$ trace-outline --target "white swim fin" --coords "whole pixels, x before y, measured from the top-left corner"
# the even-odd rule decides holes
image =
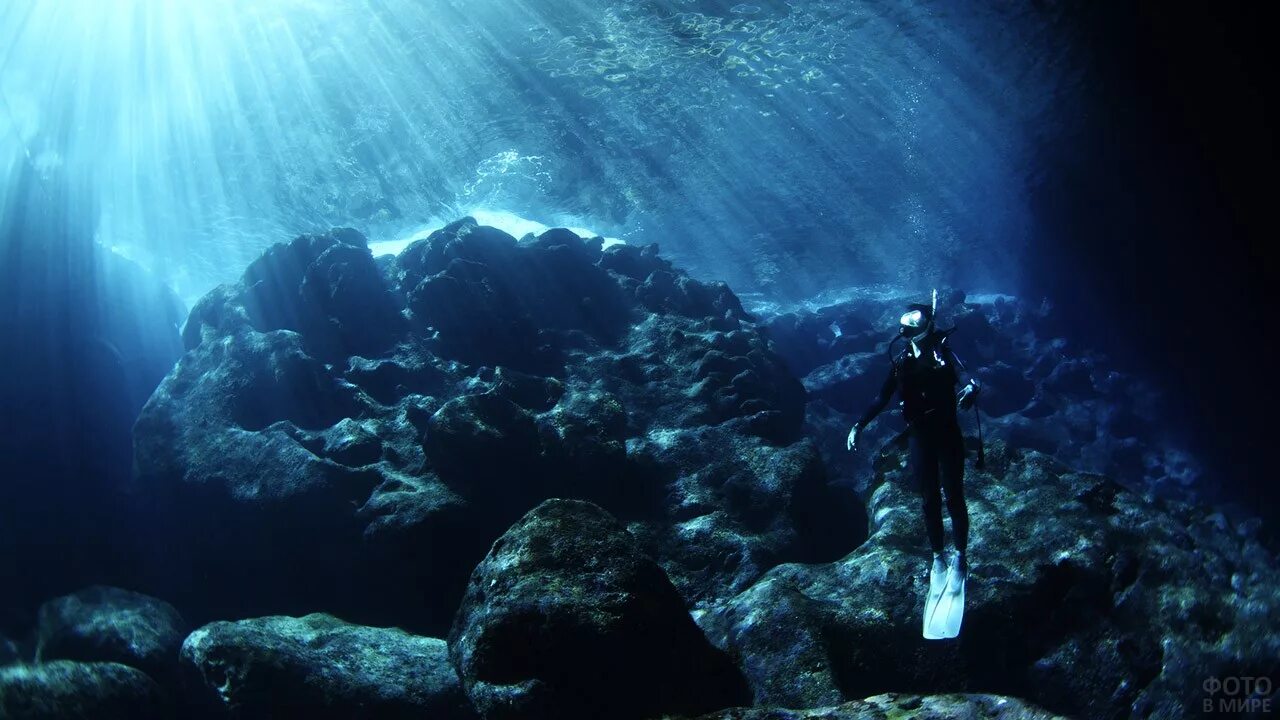
[[[954,556],[948,565],[943,590],[932,612],[926,609],[924,638],[929,639],[951,639],[958,636],[963,620],[965,587],[967,568],[963,567],[959,556]]]
[[[923,618],[923,638],[928,639],[941,639],[945,638],[940,633],[944,627],[939,618],[939,612],[943,610],[941,606],[946,592],[949,572],[947,564],[941,555],[935,555],[930,572],[928,593],[925,602]]]

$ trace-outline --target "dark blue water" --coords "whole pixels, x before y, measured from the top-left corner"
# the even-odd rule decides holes
[[[420,682],[389,677],[386,667],[418,661],[445,685],[390,701],[373,716],[422,713],[421,697],[443,698],[443,712],[500,714],[481,681],[555,673],[571,689],[600,647],[631,648],[652,667],[679,667],[644,638],[577,611],[639,592],[647,609],[682,603],[669,645],[720,669],[687,685],[630,669],[600,693],[629,698],[634,684],[671,686],[664,700],[621,704],[690,715],[736,704],[799,708],[905,691],[928,696],[963,690],[1015,696],[1072,717],[1179,716],[1208,678],[1274,675],[1276,485],[1271,480],[1270,304],[1261,251],[1270,226],[1271,95],[1260,80],[1260,20],[1244,10],[1170,9],[1148,3],[719,0],[15,0],[0,8],[0,661],[42,662],[0,677],[11,699],[119,688],[99,667],[65,669],[48,660],[117,661],[141,671],[126,693],[136,716],[230,713],[206,652],[234,656],[264,638],[330,637],[336,655],[281,651],[293,678],[325,673],[332,667],[364,674],[320,711],[313,686],[244,691],[248,716],[283,716],[281,707],[350,715],[351,689]],[[916,644],[918,560],[928,551],[897,404],[867,430],[857,454],[844,440],[887,373],[906,304],[939,290],[939,325],[985,390],[982,415],[992,463],[975,467],[978,428],[962,414],[974,522],[973,614],[963,638],[998,650]],[[187,633],[210,621],[327,612],[354,624],[270,622]],[[584,689],[551,696],[562,717],[622,712]],[[525,635],[527,606],[570,608],[563,633]],[[144,659],[122,628],[168,639]],[[400,626],[424,637],[370,639],[370,627]],[[808,667],[803,680],[767,668]]]

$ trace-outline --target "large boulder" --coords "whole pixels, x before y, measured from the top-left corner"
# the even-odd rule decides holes
[[[115,663],[83,663],[68,661],[56,661],[34,665],[13,665],[0,668],[0,718],[7,720],[159,720],[170,717],[171,706],[158,685],[141,670]]]
[[[876,396],[889,375],[890,367],[886,352],[865,352],[842,356],[829,363],[814,369],[802,379],[810,400],[820,400],[839,411],[856,417],[861,414]]]
[[[659,530],[646,523],[632,523],[630,529],[651,556],[661,559],[676,588],[691,602],[700,605],[744,589],[789,554],[797,562],[817,562],[838,557],[867,537],[866,512],[853,494],[830,485],[819,452],[812,442],[802,441],[781,450],[759,446],[725,427],[709,427],[683,433],[653,432],[628,444],[633,453],[649,462],[656,472],[673,474],[663,500],[673,524]],[[676,475],[673,468],[692,469]]]
[[[1026,377],[1021,370],[1001,361],[997,361],[980,368],[975,368],[974,376],[982,382],[981,410],[992,417],[1000,417],[1023,410],[1032,399],[1036,391],[1035,383]]]
[[[469,697],[484,718],[650,718],[662,713],[696,713],[749,701],[744,680],[728,658],[712,647],[690,616],[681,597],[657,564],[644,555],[623,525],[599,507],[583,501],[549,500],[535,508],[494,543],[491,553],[474,571],[449,639],[450,654]]]
[[[267,617],[231,622],[217,622],[195,630],[181,646],[181,663],[191,689],[193,710],[215,717],[254,718],[301,717],[336,720],[357,717],[373,720],[428,717],[443,720],[475,718],[450,665],[444,640],[410,635],[399,629],[355,626],[321,613],[302,617]]]
[[[309,354],[328,359],[343,360],[350,355],[376,353],[395,340],[402,320],[363,235],[351,229],[340,229],[324,235],[303,235],[288,243],[273,246],[246,269],[244,307],[252,324],[261,331],[286,329],[298,332],[305,339]],[[187,345],[191,344],[197,326],[187,332]]]
[[[42,605],[39,613],[37,661],[44,662],[56,659],[118,663],[138,668],[163,684],[171,685],[176,676],[178,650],[187,631],[184,620],[175,608],[162,600],[112,587],[94,586],[73,594],[51,600]]]
[[[447,630],[470,573],[498,534],[546,497],[590,499],[637,528],[647,548],[697,603],[732,596],[776,561],[832,560],[856,544],[859,534],[831,535],[826,529],[861,524],[851,495],[827,487],[820,460],[801,438],[805,391],[727,286],[693,280],[660,257],[656,247],[611,246],[560,229],[518,240],[466,218],[414,243],[393,260],[374,261],[362,237],[350,230],[305,237],[269,250],[237,283],[219,287],[200,300],[184,330],[187,352],[152,397],[137,422],[135,502],[151,516],[138,526],[147,547],[148,583],[137,587],[173,600],[193,619],[305,613],[321,608],[353,621],[439,634]],[[711,536],[728,561],[711,564],[693,538]]]
[[[793,710],[770,707],[736,708],[705,715],[697,720],[883,720],[887,718],[897,718],[903,720],[1066,720],[1061,716],[1053,714],[1014,698],[994,695],[964,694],[938,695],[911,695],[890,693],[834,706],[801,710]]]
[[[563,331],[584,334],[605,342],[616,339],[630,324],[633,299],[597,265],[601,255],[601,240],[584,241],[566,230],[552,230],[523,244],[499,230],[463,220],[405,250],[401,287],[414,318],[439,330],[444,352],[469,362],[499,364],[539,374],[556,374],[564,364],[563,350],[576,342]]]
[[[819,707],[890,690],[927,693],[968,691],[1001,693],[1026,698],[1058,713],[1087,717],[1175,717],[1201,701],[1204,677],[1273,676],[1280,670],[1280,569],[1275,558],[1252,537],[1224,531],[1226,520],[1186,506],[1152,503],[1102,476],[1074,472],[1041,454],[1010,450],[997,441],[989,450],[987,471],[970,473],[966,486],[973,526],[964,628],[957,642],[924,641],[920,629],[928,556],[918,496],[907,487],[904,456],[893,452],[882,456],[870,507],[872,535],[859,549],[835,564],[779,565],[737,597],[699,619],[714,641],[739,657],[759,703],[787,707]]]

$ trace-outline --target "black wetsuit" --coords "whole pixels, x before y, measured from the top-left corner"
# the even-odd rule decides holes
[[[965,448],[958,420],[955,390],[959,380],[959,363],[947,345],[945,333],[933,332],[916,341],[920,352],[918,358],[910,345],[897,359],[876,400],[857,422],[858,429],[864,428],[888,405],[896,391],[900,393],[903,405],[904,418],[910,426],[910,466],[917,479],[923,498],[923,508],[929,540],[934,552],[939,553],[944,550],[941,490],[945,490],[947,506],[951,518],[956,549],[962,553],[967,549],[969,521],[963,490]]]

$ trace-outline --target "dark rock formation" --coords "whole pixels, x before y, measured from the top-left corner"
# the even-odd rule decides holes
[[[651,556],[679,558],[679,562],[666,564],[672,580],[690,602],[701,603],[743,589],[788,554],[797,562],[819,562],[839,556],[865,539],[868,526],[864,508],[852,493],[838,491],[827,485],[825,469],[815,446],[806,440],[781,449],[759,445],[724,427],[710,427],[682,433],[653,433],[629,446],[655,466],[655,472],[670,473],[669,468],[687,468],[691,471],[669,479],[665,501],[668,515],[675,523],[670,529],[635,522],[630,529]]]
[[[848,493],[828,488],[818,454],[800,438],[805,393],[727,287],[694,281],[659,257],[656,247],[611,246],[558,229],[520,241],[466,218],[414,244],[393,260],[376,262],[354,230],[304,237],[269,250],[236,285],[221,286],[197,304],[183,333],[188,352],[150,400],[137,424],[138,501],[151,511],[149,547],[173,553],[151,553],[151,592],[175,599],[190,617],[236,617],[323,609],[362,622],[442,632],[453,615],[469,574],[496,536],[544,498],[591,499],[631,524],[681,588],[700,601],[734,594],[776,561],[835,559],[859,540],[857,508]]]
[[[887,691],[934,693],[952,691],[993,692],[1023,697],[1063,714],[1085,717],[1175,717],[1201,700],[1203,679],[1213,676],[1274,676],[1280,669],[1280,637],[1273,631],[1280,619],[1280,566],[1253,538],[1223,532],[1217,518],[1181,505],[1154,505],[1101,476],[1072,472],[1044,455],[1008,450],[999,442],[989,449],[987,472],[971,471],[967,486],[973,530],[964,630],[958,642],[937,643],[920,639],[927,554],[918,496],[906,488],[900,455],[884,455],[870,508],[873,532],[867,543],[837,564],[779,566],[721,609],[700,616],[712,639],[739,657],[759,703],[787,707],[817,707]]]
[[[451,658],[474,704],[489,717],[685,715],[749,703],[741,676],[762,708],[728,713],[789,713],[768,708],[831,708],[830,715],[910,712],[961,717],[995,711],[985,699],[895,698],[882,708],[839,705],[879,693],[989,692],[1022,697],[1059,713],[1089,717],[1176,715],[1207,676],[1275,674],[1278,570],[1249,525],[1142,495],[1181,496],[1199,469],[1162,430],[1159,397],[1100,358],[1041,334],[1043,311],[1013,300],[951,295],[942,318],[962,359],[984,380],[990,444],[987,470],[968,474],[973,528],[969,609],[960,641],[928,644],[919,637],[926,549],[919,507],[894,448],[871,473],[872,449],[897,428],[890,418],[870,428],[860,455],[844,452],[845,432],[887,373],[885,345],[902,306],[900,297],[863,298],[777,316],[764,328],[723,285],[696,282],[659,257],[656,247],[610,246],[557,230],[519,240],[464,219],[390,258],[373,259],[354,231],[308,236],[264,254],[239,283],[218,288],[199,302],[184,333],[188,352],[147,404],[136,426],[137,504],[150,565],[145,590],[176,601],[189,617],[238,617],[323,610],[364,623],[443,633],[453,621]],[[186,657],[207,712],[279,713],[296,706],[341,716],[369,693],[388,700],[391,715],[414,702],[380,692],[386,658],[357,662],[377,631],[325,620],[278,618],[206,628],[188,640]],[[288,689],[286,705],[270,705],[263,682]],[[707,648],[689,613],[738,668]],[[217,690],[232,687],[248,700],[227,705]],[[844,487],[860,489],[872,505],[868,514]],[[1115,473],[1118,483],[1068,468]]]
[[[740,708],[727,710],[705,715],[697,720],[882,720],[889,718],[928,720],[1065,720],[1060,717],[1013,698],[993,695],[959,694],[947,695],[912,695],[884,694],[835,706],[802,710],[791,710],[769,707]]]
[[[449,662],[444,640],[413,636],[397,629],[353,626],[328,615],[314,614],[299,618],[273,617],[210,624],[193,632],[181,646],[181,662],[191,688],[193,711],[207,713],[210,717],[257,718],[301,717],[338,720],[357,717],[375,720],[430,717],[445,720],[475,718]]]
[[[114,663],[81,663],[67,660],[34,665],[13,665],[0,668],[0,716],[6,720],[160,720],[170,717],[170,706],[160,688],[144,673],[134,668]]]
[[[37,661],[42,662],[59,659],[93,662],[115,662],[140,669],[162,684],[172,686],[176,676],[178,650],[188,630],[179,612],[165,601],[112,587],[95,586],[45,603],[39,610]]]
[[[449,639],[450,654],[472,702],[487,720],[526,718],[649,718],[664,713],[695,713],[745,703],[749,698],[744,680],[729,659],[711,646],[685,609],[684,602],[656,563],[643,555],[622,524],[598,507],[584,501],[546,500],[495,542],[489,556],[475,569]]]
[[[355,230],[336,230],[328,235],[299,237],[290,243],[274,246],[249,266],[244,273],[244,307],[253,326],[263,332],[282,329],[295,331],[304,339],[309,355],[342,361],[348,356],[374,354],[387,348],[397,337],[401,320],[379,270],[371,260],[365,238]]]

